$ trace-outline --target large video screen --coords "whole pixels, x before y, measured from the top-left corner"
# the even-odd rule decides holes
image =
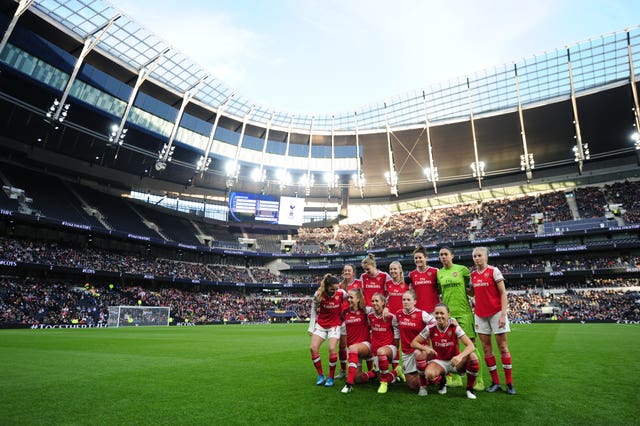
[[[263,195],[235,192],[231,192],[229,196],[229,220],[237,222],[258,222],[272,224],[278,224],[279,203],[279,199],[274,196]]]
[[[278,224],[285,225],[302,226],[305,201],[303,198],[286,197],[282,196],[280,199],[280,203],[278,219]]]
[[[285,196],[279,197],[268,195],[264,195],[236,192],[231,192],[229,196],[229,220],[236,222],[245,222],[302,226],[305,202],[304,198],[286,197]]]

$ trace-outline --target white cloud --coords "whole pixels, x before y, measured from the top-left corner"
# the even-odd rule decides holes
[[[140,23],[173,45],[242,95],[257,102],[282,110],[325,113],[349,110],[365,104],[376,103],[400,94],[457,78],[569,44],[604,32],[618,30],[632,23],[611,24],[639,8],[632,0],[613,0],[607,3],[606,13],[601,12],[601,3],[588,0],[540,0],[530,2],[459,0],[455,2],[420,0],[273,0],[266,2],[251,0],[216,1],[196,0],[169,1],[127,0],[118,5]]]

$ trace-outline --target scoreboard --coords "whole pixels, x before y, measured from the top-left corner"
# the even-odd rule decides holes
[[[254,194],[238,192],[231,192],[229,196],[229,221],[242,222],[290,225],[301,226],[303,221],[304,199],[291,197],[279,197],[268,195]]]

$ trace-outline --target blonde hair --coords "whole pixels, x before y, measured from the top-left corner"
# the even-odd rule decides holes
[[[475,247],[472,252],[480,251],[484,252],[487,257],[488,257],[489,253],[489,251],[487,247],[483,246],[478,246],[480,247]]]
[[[390,263],[389,268],[390,270],[392,265],[396,265],[399,267],[400,273],[400,278],[401,278],[400,282],[404,284],[406,284],[403,268],[400,262],[398,261],[394,261]]]
[[[369,265],[376,267],[376,263],[375,256],[371,253],[369,253],[361,262],[361,264],[362,266]]]
[[[386,296],[383,293],[377,292],[373,294],[372,299],[376,297],[378,297],[382,302],[383,308],[387,306],[388,301]]]

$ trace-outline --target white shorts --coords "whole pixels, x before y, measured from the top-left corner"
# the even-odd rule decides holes
[[[434,359],[428,362],[431,363],[435,363],[439,365],[444,369],[444,373],[447,374],[451,373],[458,374],[463,374],[464,372],[463,373],[459,373],[457,369],[451,365],[450,361],[441,360],[437,359]]]
[[[501,328],[498,325],[501,312],[500,312],[488,317],[480,317],[474,314],[475,324],[475,329],[476,333],[481,334],[489,335],[494,334],[501,334],[510,332],[509,320],[507,315],[505,326]]]
[[[340,332],[341,336],[346,336],[347,334],[346,328],[346,324],[343,322],[340,328]]]
[[[397,353],[398,348],[394,345],[384,345],[392,350],[392,355],[390,360],[389,358],[389,360],[390,365],[395,358]],[[375,368],[379,370],[378,359],[377,355],[375,354],[374,353],[375,357],[374,362]]]
[[[417,369],[415,357],[415,353],[408,354],[404,353],[402,353],[403,369],[405,374],[406,373],[415,373],[418,371]]]
[[[324,340],[331,339],[340,339],[340,326],[336,326],[328,328],[324,328],[320,326],[320,325],[316,323],[312,334],[319,336]]]

